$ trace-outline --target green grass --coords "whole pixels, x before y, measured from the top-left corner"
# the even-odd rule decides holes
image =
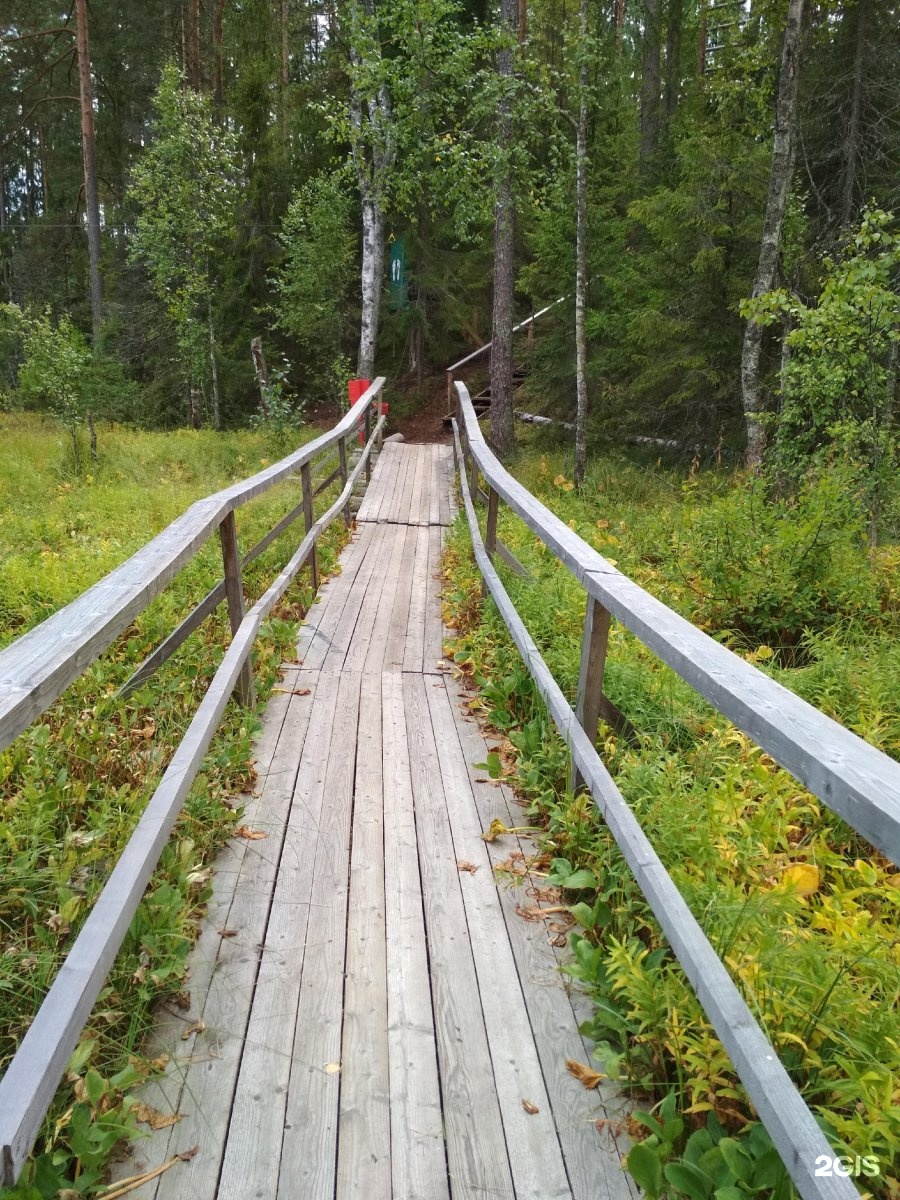
[[[151,680],[123,701],[114,694],[141,661],[222,575],[219,541],[214,535],[197,556],[44,716],[0,755],[0,1071],[13,1054],[59,965],[117,858],[216,669],[230,635],[223,605]],[[68,437],[49,421],[0,416],[0,646],[7,643],[79,594],[139,548],[194,501],[275,461],[297,445],[261,432],[217,435],[207,431],[152,434],[100,429],[100,460],[82,473],[74,469]],[[135,1128],[126,1092],[155,1068],[140,1061],[141,1044],[155,1005],[185,988],[185,961],[209,892],[209,864],[239,820],[241,797],[253,788],[252,742],[260,717],[230,704],[80,1045],[77,1059],[58,1097],[20,1193],[54,1197],[60,1187],[76,1185],[80,1195],[97,1194],[112,1145]],[[265,625],[253,658],[260,709],[271,693],[282,659],[294,657],[295,625],[312,600],[307,571],[302,572]],[[298,501],[299,481],[288,481],[237,512],[239,542],[245,551]],[[301,538],[298,522],[245,571],[245,590],[251,603],[263,592]],[[342,522],[334,523],[321,544],[321,568],[331,570],[344,537]],[[320,511],[333,500],[334,487],[317,502]]]
[[[601,725],[600,751],[657,851],[840,1153],[876,1156],[882,1173],[865,1186],[880,1195],[893,1195],[900,1138],[900,945],[896,932],[900,874],[615,622],[607,662],[606,692],[640,731],[640,745],[630,745]],[[582,491],[570,490],[568,460],[539,441],[514,464],[517,477],[586,540],[649,590],[885,752],[900,757],[900,645],[897,638],[896,549],[883,547],[874,558],[842,528],[841,515],[817,510],[834,496],[819,491],[805,508],[778,513],[782,548],[805,539],[810,512],[829,535],[823,574],[851,563],[858,576],[838,597],[847,611],[836,611],[833,587],[798,636],[779,644],[772,616],[789,603],[799,558],[772,552],[768,517],[751,529],[743,511],[755,503],[744,477],[717,473],[687,477],[613,456],[594,460]],[[460,630],[455,649],[459,668],[481,682],[481,711],[509,739],[506,761],[533,819],[543,821],[552,877],[572,903],[578,923],[572,973],[585,982],[598,1004],[590,1029],[602,1068],[645,1097],[658,1099],[674,1089],[685,1120],[683,1136],[710,1117],[737,1134],[755,1117],[742,1088],[607,831],[586,799],[565,793],[566,754],[531,686],[492,602],[483,603],[463,521],[451,535],[447,558],[446,616]],[[574,700],[585,602],[584,592],[523,523],[502,511],[498,532],[533,576],[525,581],[501,568],[507,588],[559,684]],[[725,601],[708,590],[723,560],[720,546],[744,538],[731,606],[735,624],[725,630],[713,621]],[[590,871],[595,887],[568,891],[564,883],[577,869]],[[799,602],[814,606],[819,580],[809,572]],[[800,895],[790,880],[814,879],[812,894]]]

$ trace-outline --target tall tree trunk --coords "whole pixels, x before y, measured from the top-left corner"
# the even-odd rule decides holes
[[[669,0],[667,14],[667,30],[665,76],[665,118],[668,125],[674,117],[678,105],[681,75],[680,68],[684,0]]]
[[[353,154],[361,196],[362,222],[361,293],[362,306],[357,371],[358,377],[372,379],[374,374],[385,256],[384,216],[381,202],[382,182],[394,161],[390,134],[392,117],[390,98],[385,87],[381,87],[376,98],[368,102],[366,117],[373,137],[363,137],[363,104],[357,88],[352,85],[350,107]],[[351,26],[351,61],[359,63],[358,34]],[[362,8],[370,20],[374,17],[374,0],[363,0]],[[354,4],[351,13],[351,22],[358,7]]]
[[[41,124],[38,131],[39,139],[39,160],[41,180],[41,187],[43,214],[45,218],[50,211],[50,201],[49,178],[47,161],[45,127]]]
[[[700,0],[700,21],[698,43],[698,57],[697,70],[698,78],[702,81],[705,74],[707,46],[707,0]]]
[[[783,223],[789,194],[796,137],[800,39],[804,0],[789,0],[776,103],[775,129],[769,187],[757,272],[752,294],[755,298],[773,289],[776,281]],[[754,470],[760,465],[765,450],[766,436],[764,425],[759,418],[765,406],[760,377],[763,326],[750,318],[745,327],[741,360],[742,399],[747,431],[746,465]]]
[[[587,403],[585,314],[586,296],[587,187],[586,182],[587,152],[588,102],[587,98],[588,72],[585,48],[588,36],[588,0],[581,0],[580,15],[580,27],[582,60],[579,73],[579,112],[576,136],[576,249],[575,304],[576,384],[576,415],[574,481],[580,487],[584,480],[587,456],[586,437]]]
[[[288,0],[280,0],[280,30],[281,38],[280,89],[280,112],[282,139],[287,145],[289,133],[288,93],[290,81],[290,50],[289,27],[289,7]]]
[[[200,28],[200,0],[186,0],[185,25],[185,71],[189,85],[196,91],[201,91]]]
[[[511,156],[513,135],[510,99],[505,94],[501,101],[498,133],[502,162],[500,179],[494,208],[492,345],[490,362],[491,412],[491,437],[496,452],[502,457],[509,456],[515,444],[512,393],[512,349],[515,270],[514,251],[515,213]],[[501,0],[501,20],[510,34],[515,34],[518,20],[518,0]],[[513,50],[505,46],[498,52],[498,73],[502,79],[509,79],[513,73]]]
[[[7,216],[6,199],[6,183],[4,169],[2,162],[0,162],[0,234],[4,233],[6,229]]]
[[[661,55],[660,0],[643,0],[644,24],[642,43],[642,66],[640,112],[640,145],[639,149],[641,168],[646,171],[658,151],[660,127],[660,59]]]
[[[518,41],[520,46],[524,46],[527,33],[527,0],[518,0]]]
[[[625,10],[625,0],[615,0],[615,39],[617,52],[621,52]]]
[[[869,0],[858,0],[856,15],[856,30],[851,104],[845,146],[845,160],[841,184],[841,221],[844,226],[850,225],[854,215],[859,146],[863,96],[863,74],[868,18]]]
[[[226,0],[216,0],[213,22],[214,80],[214,101],[217,108],[220,112],[224,107],[224,63],[223,40],[223,19]]]
[[[360,337],[357,365],[357,377],[372,380],[374,373],[385,255],[384,218],[380,203],[368,185],[362,197],[362,254],[361,277],[362,305]]]
[[[88,241],[93,338],[94,346],[98,344],[103,315],[103,289],[100,268],[100,222],[95,157],[95,148],[92,87],[86,0],[76,0],[76,26],[81,118],[81,131]]]

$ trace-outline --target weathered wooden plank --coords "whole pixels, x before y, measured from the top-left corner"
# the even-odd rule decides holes
[[[393,1197],[402,1200],[449,1200],[449,1192],[426,935],[424,919],[402,682],[400,673],[382,675],[384,823],[385,845],[390,848],[385,857],[386,949]]]
[[[407,630],[402,665],[402,670],[420,672],[424,669],[423,663],[426,613],[429,587],[435,586],[432,582],[428,571],[429,555],[429,528],[422,527],[416,530],[415,549]]]
[[[341,733],[338,679],[320,675],[304,754],[300,757],[285,838],[263,942],[234,1096],[224,1098],[230,1109],[217,1192],[209,1193],[223,1200],[257,1194],[273,1197],[276,1191],[290,1063],[289,1048],[296,1018],[298,985],[306,948],[313,896],[312,862],[319,838],[319,828],[330,801],[325,782],[325,768],[331,747]]]
[[[384,651],[384,638],[389,625],[391,608],[396,587],[405,536],[405,527],[385,524],[381,532],[381,540],[378,546],[374,573],[360,607],[357,621],[348,639],[343,669],[353,671],[379,669]]]
[[[407,639],[410,635],[413,583],[417,552],[418,534],[422,526],[413,524],[406,527],[397,585],[388,627],[385,633],[381,665],[383,670],[402,669]],[[370,667],[367,658],[367,669],[373,669],[379,658],[376,654]],[[373,641],[379,637],[380,631],[377,625],[373,632]]]
[[[358,547],[351,564],[344,564],[341,575],[329,583],[328,604],[321,611],[311,610],[308,619],[308,633],[304,631],[298,652],[307,668],[320,668],[328,661],[330,669],[341,663],[354,628],[358,611],[376,563],[380,535],[373,525],[363,525],[358,532]]]
[[[313,709],[313,697],[283,695],[273,698],[257,753],[267,754],[273,732],[279,734],[258,796],[248,803],[244,823],[269,835],[263,841],[234,840],[214,869],[214,892],[223,898],[207,915],[198,944],[191,956],[191,1007],[169,1031],[169,1041],[163,1048],[172,1056],[168,1070],[171,1107],[165,1107],[148,1091],[146,1100],[163,1111],[184,1113],[178,1125],[156,1133],[135,1147],[135,1157],[148,1168],[196,1145],[201,1149],[195,1158],[135,1193],[137,1200],[147,1200],[157,1194],[166,1200],[202,1200],[214,1197],[234,1089],[250,1011],[259,958],[285,838],[298,761]],[[184,1042],[180,1034],[199,1018],[206,1028]],[[234,930],[234,937],[222,937],[223,929]],[[318,720],[328,715],[320,708]],[[284,709],[284,719],[279,723],[278,714]]]
[[[292,454],[246,480],[199,501],[128,560],[64,608],[0,652],[0,749],[6,746],[89,665],[184,566],[231,511],[275,486],[338,440],[345,431],[355,426],[355,418],[348,412],[334,428]],[[369,406],[381,389],[385,379],[379,377],[358,403]]]
[[[427,495],[430,484],[430,471],[426,471],[426,466],[430,467],[430,461],[426,463],[428,447],[421,445],[414,445],[409,448],[414,460],[415,469],[411,482],[407,479],[408,507],[406,515],[403,519],[407,524],[414,525],[421,524],[421,510],[423,494]]]
[[[827,1141],[740,994],[598,756],[536,648],[484,550],[474,508],[463,487],[462,492],[476,559],[503,619],[575,760],[603,816],[737,1071],[803,1200],[853,1200],[855,1189],[848,1180],[815,1176],[816,1157],[829,1154]]]
[[[477,991],[477,979],[466,931],[466,917],[447,813],[447,803],[439,773],[435,771],[436,749],[428,711],[421,694],[422,676],[403,675],[405,713],[428,944],[451,1189],[467,1194],[485,1194],[513,1198],[514,1192],[505,1149],[502,1122],[490,1060],[490,1052],[480,1007],[472,1003]]]
[[[429,524],[441,524],[441,489],[442,483],[438,447],[433,446],[429,448],[431,452],[430,475],[430,491],[427,520]]]
[[[342,1009],[346,944],[350,841],[354,774],[361,676],[345,672],[340,676],[334,726],[324,787],[327,803],[320,814],[311,884],[312,905],[297,1008],[277,1191],[278,1200],[333,1200],[335,1184],[340,1068],[341,1042]],[[290,1045],[283,1033],[279,1045]],[[239,1193],[244,1198],[251,1189]]]
[[[443,658],[444,627],[441,610],[440,589],[440,579],[442,547],[442,531],[440,526],[430,526],[428,530],[429,548],[428,575],[428,589],[426,601],[426,615],[424,631],[423,658],[423,669],[427,672],[435,670]]]
[[[499,895],[536,1044],[574,1200],[592,1200],[599,1195],[611,1200],[636,1200],[639,1193],[620,1163],[628,1148],[627,1138],[605,1125],[602,1134],[595,1124],[598,1119],[612,1121],[624,1118],[627,1102],[615,1085],[605,1082],[590,1093],[566,1070],[565,1060],[592,1062],[579,1030],[580,1023],[590,1017],[593,1006],[588,999],[576,1006],[573,1002],[574,984],[559,972],[559,964],[571,958],[571,951],[554,949],[543,923],[525,921],[516,910],[518,904],[539,904],[533,897],[522,897],[521,890],[500,886]],[[486,830],[496,817],[512,829],[521,825],[523,814],[506,787],[484,784],[484,772],[476,772],[473,763],[484,761],[487,748],[474,719],[465,715],[465,697],[445,680],[462,754],[466,764],[481,828]],[[485,845],[493,868],[507,860],[511,846],[529,855],[535,848],[521,837],[508,836]]]
[[[379,476],[379,490],[376,501],[373,506],[369,519],[373,521],[380,521],[384,520],[397,483],[397,473],[400,462],[400,447],[398,443],[389,442],[385,444],[376,468],[376,472]]]
[[[391,1143],[385,916],[385,846],[382,750],[382,689],[380,675],[365,675],[361,684],[353,811],[342,1042],[336,1200],[367,1199],[391,1195]]]
[[[458,872],[472,951],[511,1170],[517,1200],[568,1200],[572,1195],[516,966],[475,804],[466,762],[463,757],[444,680],[426,683],[423,677],[409,677],[408,694],[429,710],[436,748],[436,762],[447,797],[454,863],[463,860],[479,868],[474,872]],[[527,1112],[523,1102],[531,1103],[538,1111]]]

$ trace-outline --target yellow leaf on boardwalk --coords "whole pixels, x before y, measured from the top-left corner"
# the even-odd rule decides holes
[[[603,1074],[594,1070],[587,1065],[571,1059],[567,1059],[565,1064],[567,1069],[585,1088],[592,1089],[597,1087],[604,1078]]]
[[[818,890],[820,883],[820,875],[818,867],[808,864],[794,864],[786,869],[782,876],[782,883],[786,885],[797,895],[806,897],[812,895]]]

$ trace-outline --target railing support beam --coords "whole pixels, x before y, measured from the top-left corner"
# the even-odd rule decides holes
[[[489,486],[487,501],[487,516],[486,521],[485,544],[486,551],[492,562],[497,549],[497,525],[499,496],[493,487]],[[482,599],[486,598],[488,591],[486,581],[482,577]]]
[[[226,596],[230,626],[232,635],[236,634],[244,618],[244,600],[236,526],[233,510],[225,515],[221,523],[219,529],[223,558]],[[255,703],[255,690],[252,673],[252,659],[249,654],[241,669],[235,689],[236,694],[241,704],[246,707],[253,707]]]
[[[344,486],[346,485],[348,477],[346,437],[341,437],[338,442],[338,449],[341,479]],[[352,524],[352,518],[349,497],[342,511],[345,523],[348,528]]]
[[[301,466],[301,478],[303,497],[303,509],[305,530],[308,535],[314,522],[313,499],[313,494],[310,465],[306,463]],[[310,551],[309,560],[313,593],[318,592],[319,582],[319,575],[317,553],[315,542]]]
[[[579,723],[594,745],[603,705],[603,684],[611,620],[611,613],[593,597],[588,595],[583,632],[578,687],[575,714]],[[569,781],[572,792],[584,782],[573,761],[570,761]]]

